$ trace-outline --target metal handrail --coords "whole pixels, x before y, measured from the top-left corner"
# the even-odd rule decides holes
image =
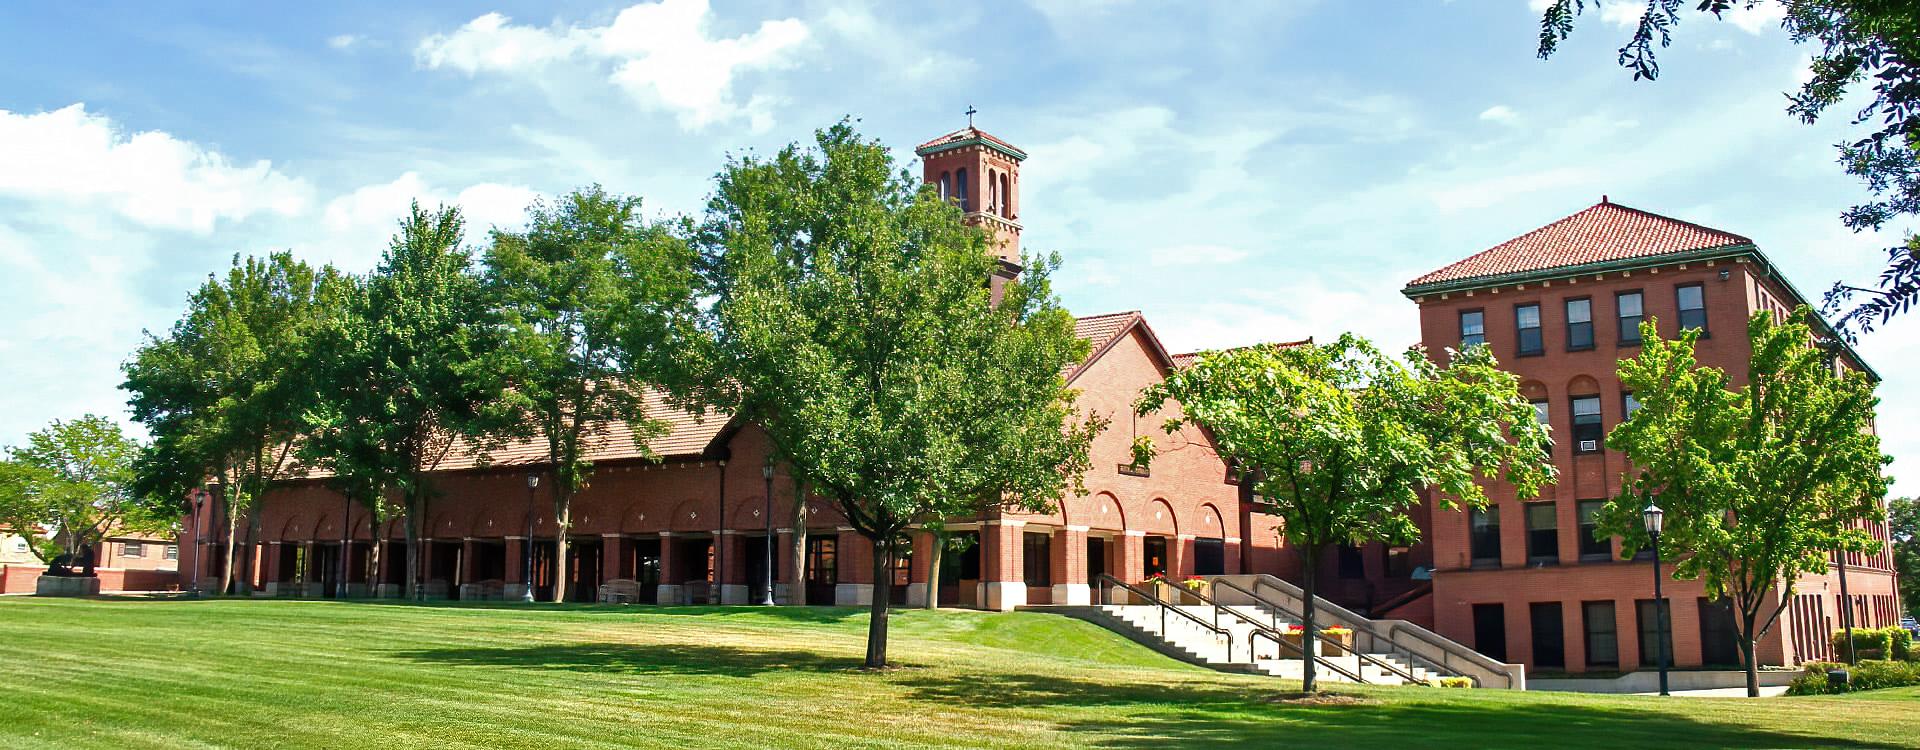
[[[1216,624],[1210,624],[1192,614],[1167,603],[1154,594],[1143,590],[1119,580],[1110,574],[1103,573],[1096,579],[1105,582],[1110,582],[1159,606],[1162,621],[1160,634],[1163,638],[1167,637],[1166,614],[1171,611],[1192,621],[1202,627],[1216,634],[1227,638],[1229,649],[1231,648],[1231,635]],[[1107,603],[1106,589],[1102,588],[1103,603]]]
[[[1284,639],[1278,629],[1261,623],[1244,614],[1221,605],[1212,598],[1192,589],[1186,591],[1204,603],[1213,607],[1217,614],[1223,611],[1254,627],[1248,634],[1249,661],[1257,661],[1253,644],[1253,635],[1259,634],[1283,647],[1291,649],[1300,654],[1303,659],[1310,658],[1316,663],[1342,675],[1357,683],[1368,683],[1364,678],[1324,659],[1316,653],[1309,653],[1305,645],[1295,646]],[[1355,655],[1367,660],[1377,662],[1356,651]],[[1407,679],[1416,680],[1412,675],[1401,672]],[[1399,672],[1390,665],[1381,665],[1393,671]],[[1326,640],[1323,635],[1318,640]]]
[[[1427,684],[1410,671],[1361,651],[1356,647],[1351,648],[1337,643],[1320,632],[1312,632],[1311,636],[1314,641],[1339,645],[1362,661],[1393,673],[1409,681],[1420,684]],[[1253,592],[1232,582],[1213,579],[1209,585],[1223,585],[1252,597],[1257,601],[1262,601],[1275,610],[1285,610],[1275,603],[1265,602]],[[1258,627],[1265,627],[1236,611],[1223,607],[1209,597],[1202,596],[1195,590],[1194,594],[1213,606],[1218,610],[1224,609],[1245,621]],[[1342,669],[1322,660],[1316,655],[1314,660],[1338,671],[1345,673]],[[1304,623],[1304,617],[1299,617],[1302,621],[1303,638],[1308,635]],[[1367,681],[1348,674],[1348,676],[1362,683]],[[1288,611],[1289,616],[1298,616]]]
[[[1370,620],[1364,627],[1370,635],[1389,644],[1398,647],[1408,655],[1410,662],[1416,658],[1411,649],[1399,644],[1394,637],[1401,633],[1405,633],[1433,647],[1441,653],[1441,661],[1436,664],[1430,659],[1418,657],[1450,676],[1469,676],[1452,665],[1453,650],[1448,644],[1417,630],[1404,630],[1397,624],[1389,626],[1387,635],[1382,635]],[[1247,592],[1254,599],[1267,606],[1291,613],[1286,608],[1253,592]],[[1294,594],[1263,578],[1255,578],[1255,589],[1263,585],[1283,593]],[[1488,671],[1500,674],[1508,687],[1512,687],[1513,677],[1502,670],[1492,669]],[[1304,590],[1298,594],[1304,596]]]

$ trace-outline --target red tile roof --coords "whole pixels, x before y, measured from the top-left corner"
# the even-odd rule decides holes
[[[1185,368],[1191,365],[1203,355],[1206,351],[1197,351],[1172,355],[1173,364],[1178,368]],[[1314,340],[1310,337],[1306,339],[1284,342],[1277,342],[1275,345],[1281,348],[1291,348],[1311,344]],[[1242,347],[1225,350],[1232,351]]]
[[[916,147],[915,151],[922,154],[929,149],[937,149],[941,147],[973,139],[979,139],[993,144],[1021,158],[1027,156],[1024,151],[999,138],[970,126],[933,139]]]
[[[1703,250],[1754,244],[1746,237],[1610,202],[1604,196],[1600,203],[1408,282],[1408,288],[1447,282],[1457,282],[1607,262],[1640,259]]]

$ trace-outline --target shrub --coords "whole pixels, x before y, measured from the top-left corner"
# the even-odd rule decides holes
[[[1475,686],[1473,678],[1464,676],[1451,676],[1430,679],[1429,684],[1435,687],[1448,688],[1471,688]]]
[[[1790,684],[1788,695],[1814,695],[1920,685],[1920,663],[1885,660],[1868,660],[1851,667],[1834,662],[1810,662],[1803,665],[1805,673]],[[1846,669],[1850,674],[1850,684],[1837,688],[1828,685],[1829,671]]]
[[[1909,660],[1913,658],[1911,645],[1912,637],[1908,631],[1896,625],[1883,628],[1856,628],[1852,631],[1856,657],[1861,660],[1880,659]],[[1846,630],[1834,631],[1830,640],[1835,656],[1842,657],[1847,655]]]

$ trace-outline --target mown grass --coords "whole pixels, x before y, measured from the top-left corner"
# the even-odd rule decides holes
[[[313,601],[0,599],[0,747],[763,747],[1058,746],[1162,747],[1213,744],[1308,747],[1920,747],[1911,717],[1916,691],[1806,699],[1675,699],[1409,688],[1348,689],[1366,700],[1358,705],[1299,705],[1272,700],[1297,685],[1256,677],[1222,674],[1178,664],[1086,623],[1047,614],[901,611],[895,616],[893,653],[901,668],[880,673],[857,672],[867,619],[862,611],[824,608],[692,608],[412,605]]]

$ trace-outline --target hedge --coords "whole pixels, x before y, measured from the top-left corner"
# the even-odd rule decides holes
[[[1888,660],[1864,660],[1851,667],[1833,662],[1809,662],[1803,665],[1806,673],[1789,685],[1787,695],[1816,695],[1920,685],[1920,663]],[[1834,670],[1848,670],[1851,678],[1848,685],[1836,688],[1829,685],[1827,673]]]
[[[1912,634],[1897,625],[1883,628],[1854,628],[1853,633],[1855,652],[1859,660],[1878,659],[1906,660],[1914,658],[1912,651]],[[1846,630],[1838,630],[1833,633],[1831,640],[1834,656],[1841,657],[1847,656]]]

